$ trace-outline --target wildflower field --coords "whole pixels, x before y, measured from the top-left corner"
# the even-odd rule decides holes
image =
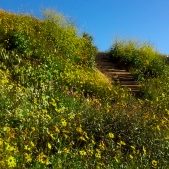
[[[133,73],[142,85],[141,91],[143,95],[138,98],[119,86],[113,85],[110,80],[96,68],[95,59],[97,53],[97,49],[93,44],[91,36],[86,33],[81,35],[75,26],[61,14],[50,11],[45,11],[43,19],[39,19],[32,16],[20,14],[15,14],[0,10],[0,169],[6,169],[10,168],[17,169],[94,169],[168,169],[169,163],[169,70],[167,58],[163,56],[148,44],[138,45],[133,42],[116,42],[108,52],[114,60],[118,61],[122,64],[127,65],[128,69]]]

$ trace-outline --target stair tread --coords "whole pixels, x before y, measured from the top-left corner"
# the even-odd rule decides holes
[[[108,72],[113,75],[113,74],[120,75],[131,75],[131,73],[127,72]]]
[[[123,85],[138,85],[136,81],[120,81],[120,84]]]
[[[124,72],[126,72],[130,74],[132,74],[130,72],[125,70],[126,69],[119,69],[115,67],[110,67],[110,69],[107,65],[106,67],[100,66],[103,67],[104,70],[112,72],[111,71]]]

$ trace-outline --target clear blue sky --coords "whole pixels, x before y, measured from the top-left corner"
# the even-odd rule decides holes
[[[94,38],[95,43],[100,50],[106,50],[110,48],[112,43],[116,39],[132,39],[142,41],[147,41],[154,45],[161,53],[169,54],[169,0],[0,0],[0,8],[14,12],[22,12],[30,13],[36,16],[40,16],[42,10],[47,8],[56,10],[71,18],[76,24],[80,31],[85,31],[92,35]]]

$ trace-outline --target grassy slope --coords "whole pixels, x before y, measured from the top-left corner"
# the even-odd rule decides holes
[[[94,57],[95,59],[96,49],[93,45],[90,37],[78,35],[75,27],[66,20],[63,16],[47,11],[43,20],[39,20],[30,16],[12,14],[4,11],[0,11],[0,104],[0,168],[48,168],[51,166],[54,168],[137,168],[149,168],[158,166],[160,168],[167,168],[168,162],[168,128],[167,128],[169,108],[167,102],[169,97],[167,93],[163,98],[163,91],[167,89],[167,83],[163,83],[163,88],[157,92],[158,99],[150,100],[145,100],[135,99],[122,89],[116,86],[112,86],[109,80],[95,68]]]

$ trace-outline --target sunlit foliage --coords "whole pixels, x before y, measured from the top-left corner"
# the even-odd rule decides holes
[[[31,16],[13,14],[4,11],[0,11],[0,115],[0,169],[17,168],[28,168],[32,169],[55,168],[79,168],[90,169],[135,168],[167,168],[169,165],[169,127],[168,129],[169,107],[168,103],[169,99],[168,87],[169,80],[163,81],[155,77],[144,82],[147,95],[142,99],[138,99],[133,96],[122,88],[112,85],[110,80],[95,68],[95,57],[97,49],[93,44],[92,39],[88,34],[79,35],[74,25],[61,15],[50,11],[45,11],[45,15],[43,19],[38,19]],[[150,92],[155,88],[155,83],[161,86],[154,94]]]

